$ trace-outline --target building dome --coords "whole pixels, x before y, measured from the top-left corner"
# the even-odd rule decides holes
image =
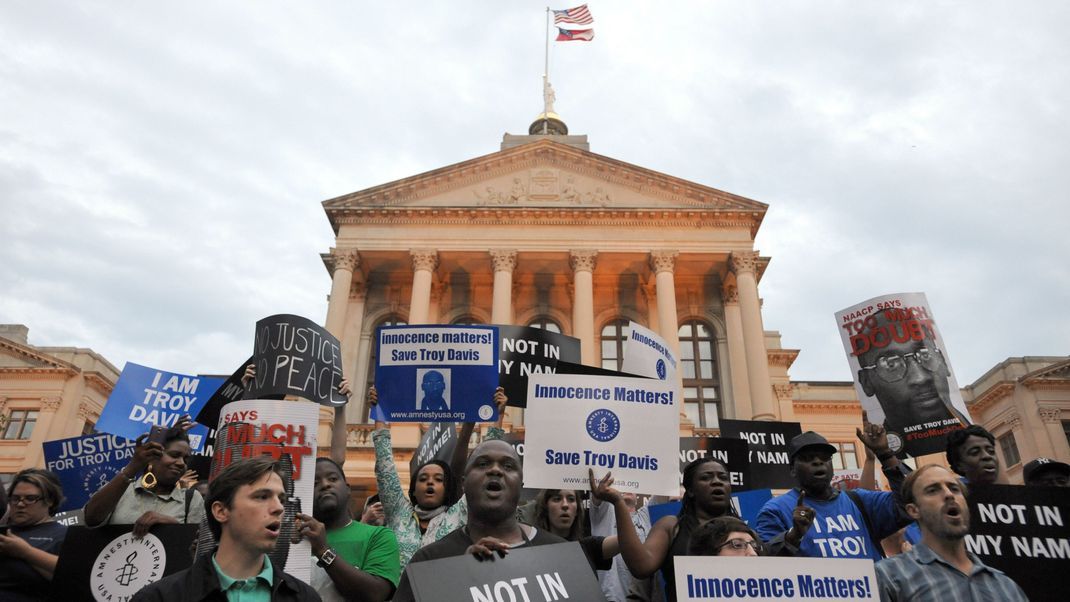
[[[529,135],[568,135],[568,128],[561,117],[555,112],[549,111],[538,114],[529,127]]]

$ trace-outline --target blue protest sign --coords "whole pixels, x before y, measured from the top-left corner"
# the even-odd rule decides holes
[[[121,470],[126,466],[134,451],[134,441],[106,433],[99,433],[42,443],[47,468],[58,476],[66,499],[58,510],[62,512],[83,507],[94,493],[109,482]]]
[[[376,332],[377,360],[375,385],[378,392],[377,416],[393,422],[482,422],[495,420],[498,412],[492,398],[498,383],[499,334],[496,328],[488,326],[382,326]]]
[[[226,379],[216,377],[201,377],[172,373],[128,362],[124,368],[113,390],[95,427],[99,431],[124,437],[132,440],[149,431],[152,426],[173,427],[182,415],[196,416],[207,401]],[[209,427],[198,425],[188,432],[193,452],[199,451],[203,446]]]

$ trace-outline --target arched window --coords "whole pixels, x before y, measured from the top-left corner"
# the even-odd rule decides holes
[[[684,323],[679,329],[680,355],[686,414],[698,427],[715,428],[719,427],[720,409],[720,391],[716,355],[716,341],[710,326],[703,322],[693,320]]]
[[[629,321],[625,319],[617,319],[605,325],[601,332],[601,368],[619,371],[622,366],[624,345],[630,333]]]
[[[481,325],[484,323],[479,319],[472,315],[463,315],[453,320],[450,324],[453,325]]]
[[[367,371],[366,392],[374,385],[376,362],[377,364],[375,333],[379,327],[384,326],[406,325],[408,323],[397,315],[390,315],[380,321],[372,331],[373,338],[371,342],[369,353],[369,366]],[[370,406],[365,404],[363,412],[363,422],[367,423],[369,418]]]
[[[551,332],[560,334],[562,331],[560,326],[551,318],[547,316],[538,316],[528,324],[529,327],[541,329]]]

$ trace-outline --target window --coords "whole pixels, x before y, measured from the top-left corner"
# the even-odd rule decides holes
[[[719,428],[720,406],[718,371],[716,366],[715,339],[712,330],[706,323],[698,321],[689,321],[680,326],[678,333],[680,344],[680,368],[683,380],[685,407],[686,414],[698,426],[708,428]]]
[[[622,368],[624,344],[630,334],[629,321],[624,319],[617,319],[604,326],[601,332],[601,368],[618,371]]]
[[[1013,432],[1012,431],[998,438],[998,442],[1003,454],[1005,467],[1009,467],[1020,463],[1020,455]]]
[[[835,470],[854,469],[859,469],[858,457],[855,444],[852,442],[833,442],[830,444],[837,448],[838,452],[833,455],[833,465]]]
[[[88,420],[87,420],[83,427],[82,435],[86,435],[93,434],[96,432],[94,423]]]
[[[369,358],[369,367],[367,373],[367,378],[365,391],[370,390],[374,383],[375,377],[375,369],[377,361],[376,352],[377,346],[374,339],[370,345]],[[407,322],[396,315],[392,315],[387,317],[377,324],[375,329],[373,329],[373,338],[376,329],[381,326],[407,325]],[[363,412],[363,422],[368,423],[370,408],[366,403]]]
[[[3,435],[3,439],[30,439],[37,420],[38,412],[34,410],[12,410],[8,419]]]
[[[545,316],[539,316],[532,321],[528,326],[534,328],[541,329],[555,333],[561,333],[561,327],[554,321],[550,318]]]

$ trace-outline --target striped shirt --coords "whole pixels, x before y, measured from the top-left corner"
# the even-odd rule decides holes
[[[935,553],[923,543],[919,543],[910,551],[878,562],[875,566],[881,601],[938,600],[942,602],[1029,602],[1019,586],[1001,571],[987,566],[974,554],[966,552],[974,565],[967,576]]]

